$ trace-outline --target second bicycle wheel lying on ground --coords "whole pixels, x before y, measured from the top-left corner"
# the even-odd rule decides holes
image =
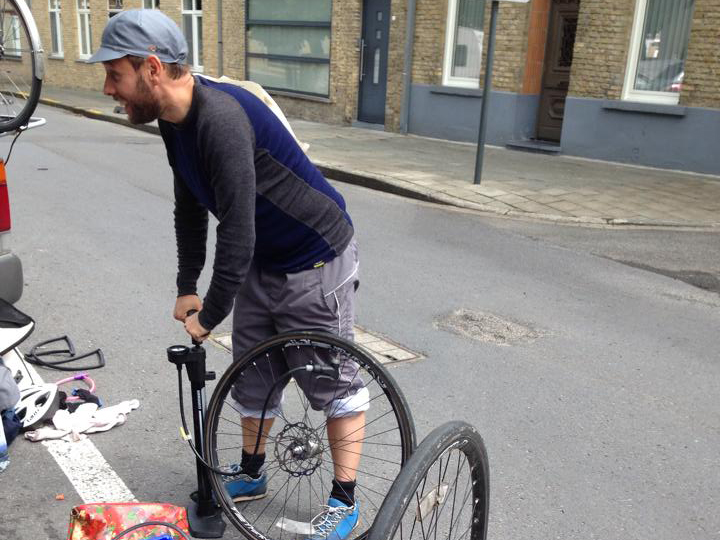
[[[402,540],[406,539],[461,540],[486,540],[489,503],[489,471],[486,451],[481,437],[471,425],[458,421],[446,423],[432,431],[419,445],[395,482],[378,513],[367,540]]]
[[[219,382],[209,404],[206,425],[205,454],[215,468],[239,470],[243,447],[247,455],[265,455],[260,479],[254,481],[243,476],[233,477],[211,474],[213,487],[221,505],[234,525],[251,539],[310,538],[322,534],[324,527],[317,516],[326,512],[333,479],[347,480],[356,477],[355,496],[359,517],[349,539],[364,537],[391,486],[414,447],[414,426],[405,399],[387,370],[368,354],[352,343],[332,335],[312,332],[282,334],[259,345],[230,367]],[[236,481],[239,477],[250,482],[240,498]]]

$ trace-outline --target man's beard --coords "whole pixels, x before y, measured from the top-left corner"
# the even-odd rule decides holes
[[[145,124],[153,121],[159,118],[160,113],[160,109],[159,105],[152,95],[149,86],[145,83],[143,79],[139,77],[136,86],[136,97],[130,105],[130,110],[128,111],[128,119],[133,124]]]

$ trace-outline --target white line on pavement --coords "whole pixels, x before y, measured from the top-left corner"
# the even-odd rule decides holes
[[[137,500],[122,480],[113,470],[93,443],[88,439],[76,442],[68,442],[60,440],[51,440],[41,442],[54,458],[84,502],[132,502]],[[42,379],[31,364],[24,362],[32,381],[36,384],[43,384]]]

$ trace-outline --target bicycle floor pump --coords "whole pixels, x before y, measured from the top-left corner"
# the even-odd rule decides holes
[[[187,373],[191,386],[194,436],[196,451],[199,455],[196,459],[198,490],[191,495],[191,500],[187,507],[188,523],[191,536],[198,538],[222,538],[226,525],[223,519],[221,510],[214,501],[207,470],[203,462],[205,410],[205,381],[215,380],[215,372],[206,372],[206,353],[200,342],[193,340],[193,348],[182,345],[171,346],[167,350],[167,356],[169,361],[177,366],[179,372],[185,364]],[[182,388],[180,388],[180,398],[182,404]]]

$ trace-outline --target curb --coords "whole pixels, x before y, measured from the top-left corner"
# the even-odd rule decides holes
[[[615,218],[577,217],[535,213],[518,210],[504,210],[449,195],[442,192],[425,189],[412,183],[381,174],[349,169],[338,165],[313,158],[313,162],[326,177],[336,181],[359,186],[416,200],[456,207],[513,218],[529,219],[556,223],[595,226],[620,226],[644,228],[669,228],[703,230],[714,231],[720,229],[720,222],[709,223],[652,221],[643,221]],[[71,105],[49,98],[40,97],[39,102],[46,105],[62,109],[92,119],[113,123],[155,135],[160,135],[159,129],[156,125],[132,124],[128,119],[110,115],[101,111]]]
[[[53,99],[40,97],[39,102],[46,105],[66,110],[73,113],[92,119],[99,120],[129,127],[141,131],[157,135],[160,134],[159,128],[153,125],[139,124],[133,124],[124,118],[112,116],[95,109],[88,109],[66,104]]]

